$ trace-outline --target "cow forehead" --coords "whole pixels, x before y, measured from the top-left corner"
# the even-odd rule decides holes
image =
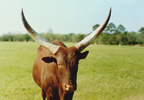
[[[68,48],[66,47],[60,47],[57,53],[57,55],[61,55],[66,56],[70,55],[75,52],[79,52],[77,48],[73,46]]]
[[[57,54],[57,60],[59,60],[61,62],[69,61],[70,58],[74,56],[75,53],[79,53],[78,49],[74,47],[65,48],[61,47],[63,48],[60,48],[58,53]]]

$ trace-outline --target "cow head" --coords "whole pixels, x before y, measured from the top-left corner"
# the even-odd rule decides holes
[[[54,56],[49,57],[45,57],[41,59],[47,63],[55,62],[57,65],[59,76],[58,74],[59,78],[59,81],[62,81],[59,83],[63,83],[61,85],[63,90],[65,91],[72,92],[75,90],[76,90],[77,84],[76,85],[77,75],[78,67],[78,63],[80,59],[84,59],[87,56],[88,52],[89,51],[86,51],[82,53],[74,46],[68,48],[64,47],[60,47],[58,51],[54,54]]]
[[[83,49],[87,47],[91,42],[97,38],[104,29],[106,26],[110,18],[111,12],[111,8],[108,15],[108,16],[102,25],[101,24],[98,28],[85,38],[83,40],[71,47],[62,47],[54,44],[42,37],[35,31],[32,28],[28,23],[25,18],[25,17],[22,10],[22,17],[23,23],[25,27],[29,33],[29,34],[34,40],[38,42],[43,46],[48,49],[53,53],[53,56],[47,57],[41,59],[47,63],[55,62],[57,64],[59,80],[61,84],[62,88],[64,91],[73,92],[75,89],[76,91],[76,84],[78,67],[78,63],[80,59],[84,59],[88,54],[88,51],[81,53]]]

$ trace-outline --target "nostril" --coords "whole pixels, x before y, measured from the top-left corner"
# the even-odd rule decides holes
[[[76,89],[77,88],[72,85],[65,85],[65,90],[71,92],[75,91]]]
[[[65,88],[68,89],[69,87],[69,85],[65,85]]]
[[[71,90],[70,85],[65,85],[65,89],[66,91],[70,91]]]

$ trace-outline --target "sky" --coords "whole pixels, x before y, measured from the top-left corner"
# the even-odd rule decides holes
[[[22,23],[21,16],[21,9],[23,8],[25,16],[30,25],[34,28],[34,30],[38,32],[38,33],[47,32],[51,29],[52,29],[54,33],[59,33],[63,34],[72,33],[82,33],[86,34],[92,31],[92,26],[96,24],[101,24],[106,18],[108,14],[110,6],[112,9],[112,14],[109,23],[114,23],[117,27],[120,23],[121,24],[125,27],[127,31],[133,31],[138,32],[138,30],[142,27],[144,27],[144,0],[1,0],[0,7],[0,35],[10,33],[8,32],[15,33],[27,33],[27,32]]]

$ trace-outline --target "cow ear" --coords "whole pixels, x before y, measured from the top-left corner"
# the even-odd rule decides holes
[[[49,63],[53,62],[57,63],[57,62],[56,58],[51,56],[52,57],[43,57],[42,60],[47,63]]]
[[[87,56],[89,52],[90,51],[86,51],[82,53],[81,52],[80,59],[85,59]]]

